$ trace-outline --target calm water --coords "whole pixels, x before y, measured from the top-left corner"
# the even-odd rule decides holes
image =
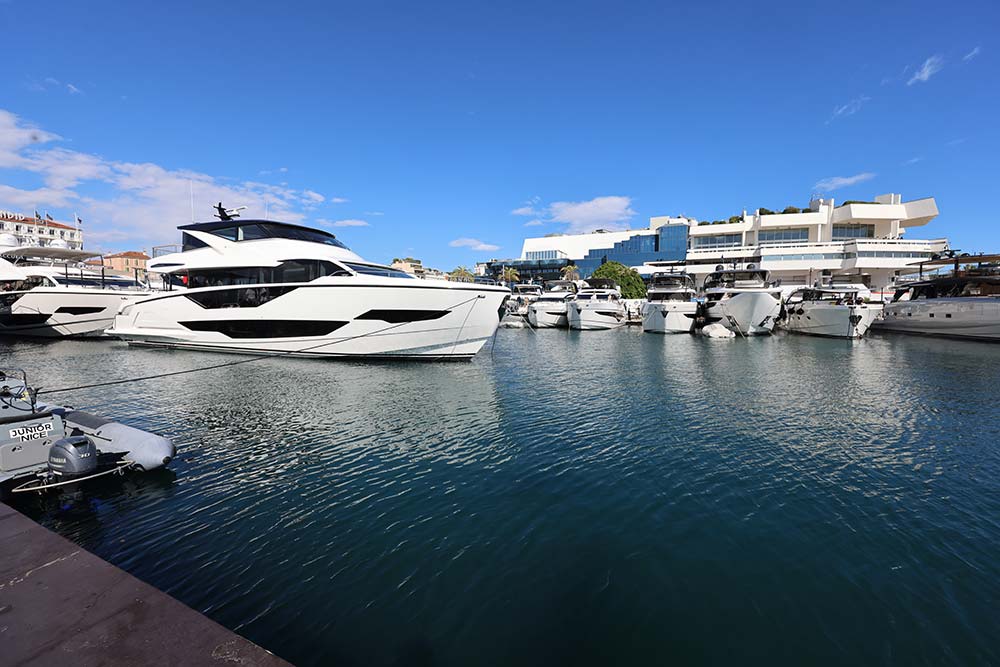
[[[1000,345],[881,336],[857,343],[796,337],[724,340],[655,336],[632,329],[608,332],[500,330],[493,359],[487,350],[470,364],[370,364],[280,359],[60,397],[62,401],[175,437],[181,453],[169,472],[102,484],[79,496],[21,502],[19,510],[296,664],[382,665],[831,664],[980,664],[1000,661]],[[0,343],[1,364],[26,366],[38,386],[63,387],[94,380],[175,370],[233,359],[209,354],[129,349],[119,342]]]

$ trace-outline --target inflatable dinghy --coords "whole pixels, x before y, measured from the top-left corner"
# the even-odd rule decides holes
[[[151,471],[168,465],[176,453],[173,443],[167,438],[75,409],[36,402],[37,391],[28,385],[27,376],[23,369],[0,369],[0,491],[13,492],[40,490],[77,482],[127,469]]]

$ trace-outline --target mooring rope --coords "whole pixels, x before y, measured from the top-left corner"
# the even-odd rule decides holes
[[[151,375],[56,389],[39,390],[36,395],[43,395],[103,387],[163,378],[216,369],[235,366],[265,359],[270,359],[299,354],[360,338],[379,334],[419,320],[408,320],[391,325],[378,330],[332,341],[329,341],[299,349],[258,355],[243,359],[201,367]],[[445,309],[450,311],[481,298],[486,298],[480,295],[475,296]],[[468,320],[468,312],[465,319]],[[463,329],[465,323],[463,319]]]

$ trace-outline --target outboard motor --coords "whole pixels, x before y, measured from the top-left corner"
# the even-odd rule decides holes
[[[71,436],[56,441],[50,448],[48,458],[48,471],[57,476],[68,479],[80,478],[95,473],[98,467],[98,451],[92,440],[86,436]]]

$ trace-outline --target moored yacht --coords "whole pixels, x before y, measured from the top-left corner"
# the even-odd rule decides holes
[[[881,312],[881,304],[869,303],[858,288],[831,288],[818,287],[795,290],[785,301],[785,317],[783,325],[786,330],[795,333],[838,338],[862,338]]]
[[[121,307],[149,294],[147,287],[138,281],[121,277],[113,277],[71,265],[95,255],[88,252],[48,246],[44,247],[7,247],[0,250],[10,260],[0,258],[0,335],[10,335],[53,338],[99,336],[112,325],[115,315]]]
[[[508,302],[508,310],[512,313],[525,318],[528,314],[529,306],[537,300],[543,294],[543,289],[541,285],[528,283],[526,284],[516,284],[512,286],[511,294],[511,298]]]
[[[185,290],[169,291],[125,307],[116,318],[111,332],[132,344],[219,351],[332,358],[372,357],[432,359],[471,359],[496,330],[510,292],[504,287],[474,283],[422,280],[392,268],[365,261],[329,233],[297,225],[266,220],[236,220],[226,217],[218,221],[181,226],[183,245],[181,251],[152,258],[148,268],[186,286]]]
[[[579,330],[596,330],[617,328],[626,324],[626,311],[617,285],[613,280],[589,278],[586,282],[588,287],[580,290],[567,306],[567,316],[569,328]]]
[[[902,285],[897,290],[891,302],[885,305],[883,318],[875,324],[878,330],[895,332],[988,341],[1000,341],[1000,265],[983,263],[1000,261],[1000,255],[952,258],[928,264],[956,263],[952,275],[921,280]],[[959,263],[969,265],[974,262],[980,263],[978,267],[959,270]]]
[[[546,281],[544,286],[545,290],[537,299],[528,306],[527,318],[530,325],[535,328],[568,327],[567,307],[569,303],[577,292],[577,286],[575,282],[567,280]]]
[[[660,333],[689,333],[693,328],[699,304],[694,300],[696,295],[693,279],[686,273],[654,273],[647,291],[647,300],[642,309],[643,330],[647,332]]]
[[[719,323],[736,334],[755,335],[771,333],[781,309],[781,289],[772,283],[768,271],[752,268],[737,270],[725,270],[719,267],[705,279],[704,290],[706,299],[703,310],[706,323]]]

